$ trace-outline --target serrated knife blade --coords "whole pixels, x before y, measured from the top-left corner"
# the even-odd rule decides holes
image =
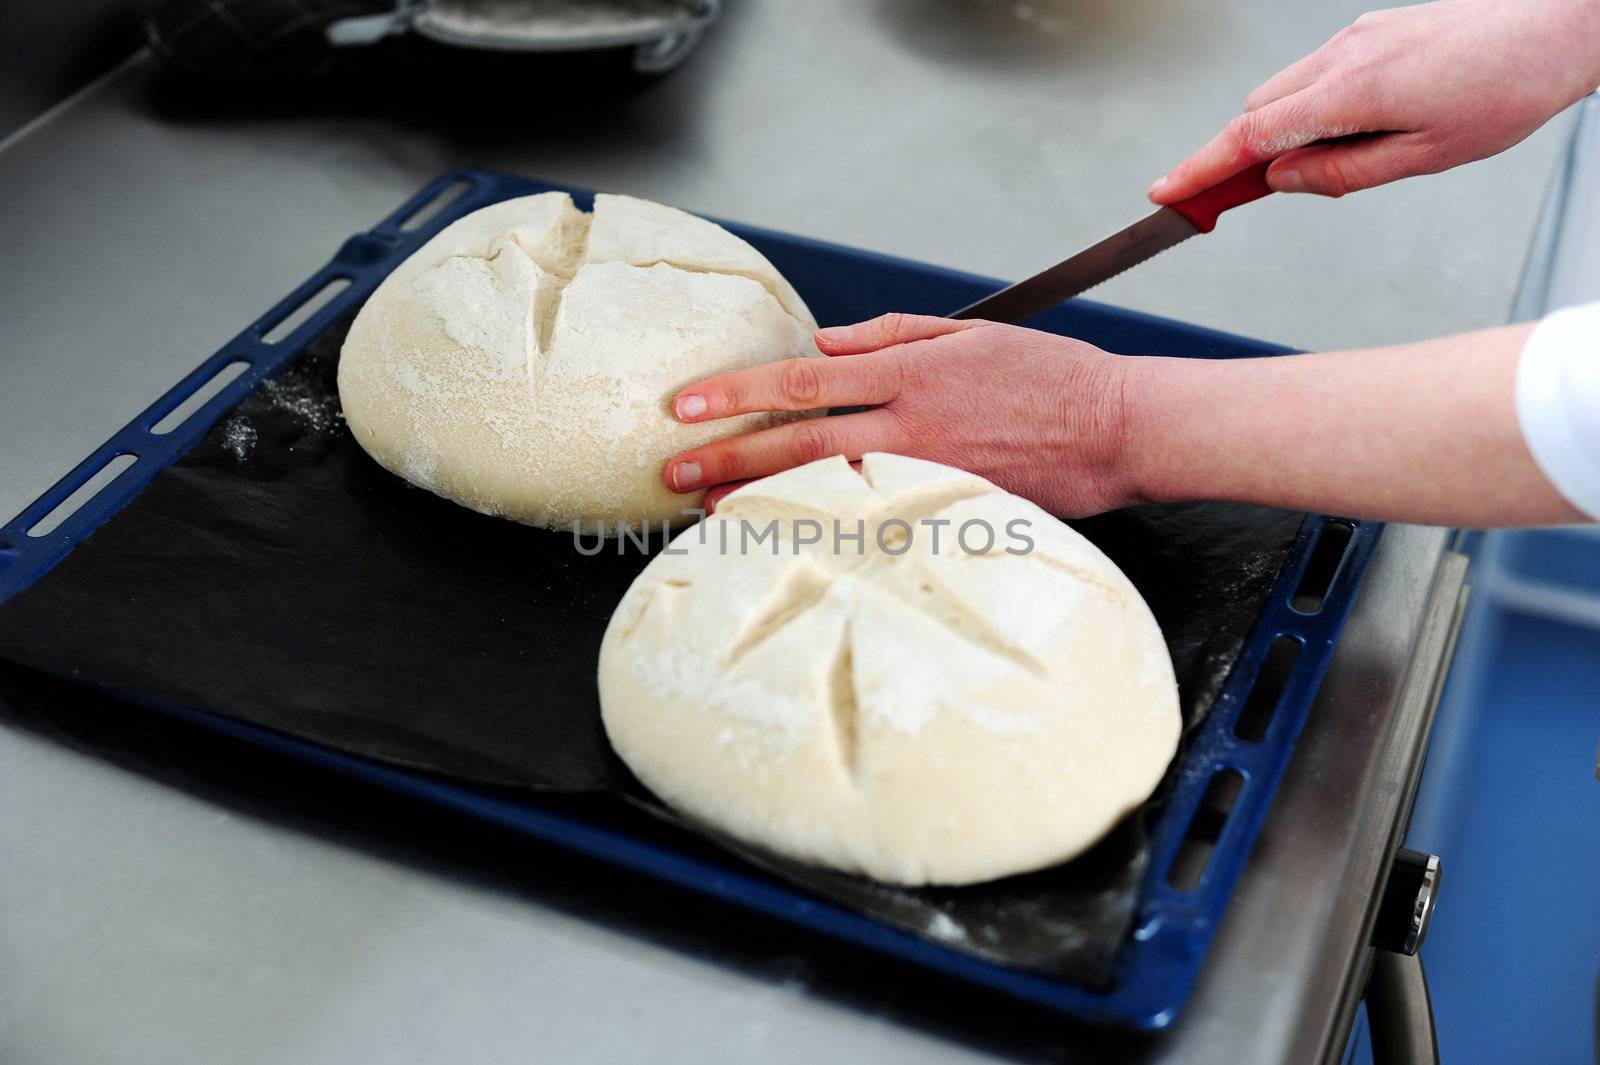
[[[1200,233],[1211,232],[1221,212],[1261,198],[1272,191],[1265,182],[1266,163],[1260,163],[1191,198],[1157,209],[1154,213],[1069,258],[1025,280],[1002,289],[949,315],[956,319],[980,318],[1013,324],[1055,306]]]

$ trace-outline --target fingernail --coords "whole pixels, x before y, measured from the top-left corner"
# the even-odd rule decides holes
[[[675,488],[682,490],[699,486],[702,473],[700,465],[694,462],[684,462],[676,464],[673,470],[673,481]]]
[[[847,342],[851,337],[853,330],[851,326],[838,326],[819,329],[816,334],[818,339],[834,344]]]
[[[1270,184],[1276,190],[1282,192],[1304,192],[1305,186],[1303,175],[1298,171],[1291,168],[1272,172]]]
[[[675,404],[675,414],[681,420],[688,420],[699,417],[707,411],[707,402],[703,396],[696,394],[687,394],[678,398]]]
[[[1147,194],[1152,196],[1158,193],[1168,182],[1168,177],[1163,176],[1150,184],[1147,190]]]

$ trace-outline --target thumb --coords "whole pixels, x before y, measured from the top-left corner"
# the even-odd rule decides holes
[[[854,325],[818,329],[814,338],[820,351],[831,356],[862,354],[901,344],[933,338],[988,324],[980,320],[956,320],[933,316],[898,313],[891,313]]]
[[[1285,154],[1273,162],[1266,174],[1267,185],[1280,192],[1302,192],[1334,197],[1435,170],[1430,152],[1418,133],[1391,133],[1331,143],[1314,145]]]

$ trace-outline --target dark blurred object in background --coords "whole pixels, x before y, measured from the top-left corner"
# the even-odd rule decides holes
[[[372,52],[390,52],[397,38],[420,38],[449,48],[502,53],[615,53],[639,76],[666,73],[687,58],[720,11],[720,0],[153,0],[147,3],[146,30],[151,48],[173,69],[212,79],[243,80],[327,75],[343,66],[374,67]],[[403,53],[413,57],[429,52],[412,48]]]
[[[10,135],[20,127],[138,50],[141,45],[137,5],[129,0],[4,0],[0,22],[0,139]]]
[[[222,0],[151,0],[146,5],[146,35],[153,52],[172,68],[208,77],[244,78],[316,75],[328,71],[334,57],[327,35],[328,26],[347,20],[381,17],[396,6],[391,0]]]

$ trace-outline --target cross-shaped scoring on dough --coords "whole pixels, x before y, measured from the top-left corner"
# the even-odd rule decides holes
[[[603,721],[617,751],[649,789],[684,813],[780,854],[901,883],[966,883],[1036,868],[1077,854],[1148,794],[1167,766],[1180,731],[1175,682],[1159,627],[1129,582],[1094,545],[1037,507],[970,474],[904,456],[868,454],[857,473],[840,457],[760,480],[727,496],[702,526],[684,532],[642,572],[619,605],[603,642],[599,674]]]
[[[794,564],[779,578],[775,592],[734,637],[721,662],[725,671],[824,603],[835,586],[847,581],[863,581],[878,593],[886,593],[955,636],[1045,682],[1049,670],[1039,658],[928,570],[928,556],[957,553],[973,560],[1013,557],[997,529],[981,550],[969,550],[959,529],[938,522],[938,516],[961,502],[1000,492],[994,485],[975,477],[941,469],[937,479],[884,476],[882,456],[872,456],[857,480],[869,494],[856,497],[848,520],[794,501],[788,492],[765,494],[759,485],[728,498],[710,524],[748,523],[757,527],[759,537],[776,528],[776,538],[763,540],[760,549],[793,556]],[[828,675],[827,697],[833,744],[850,778],[856,779],[859,727],[851,617],[846,615]],[[1032,559],[1111,595],[1122,594],[1100,569],[1040,552]],[[819,537],[800,539],[797,524],[809,519],[822,528]],[[707,541],[710,535],[702,528],[700,538]],[[771,514],[774,503],[782,516]]]

